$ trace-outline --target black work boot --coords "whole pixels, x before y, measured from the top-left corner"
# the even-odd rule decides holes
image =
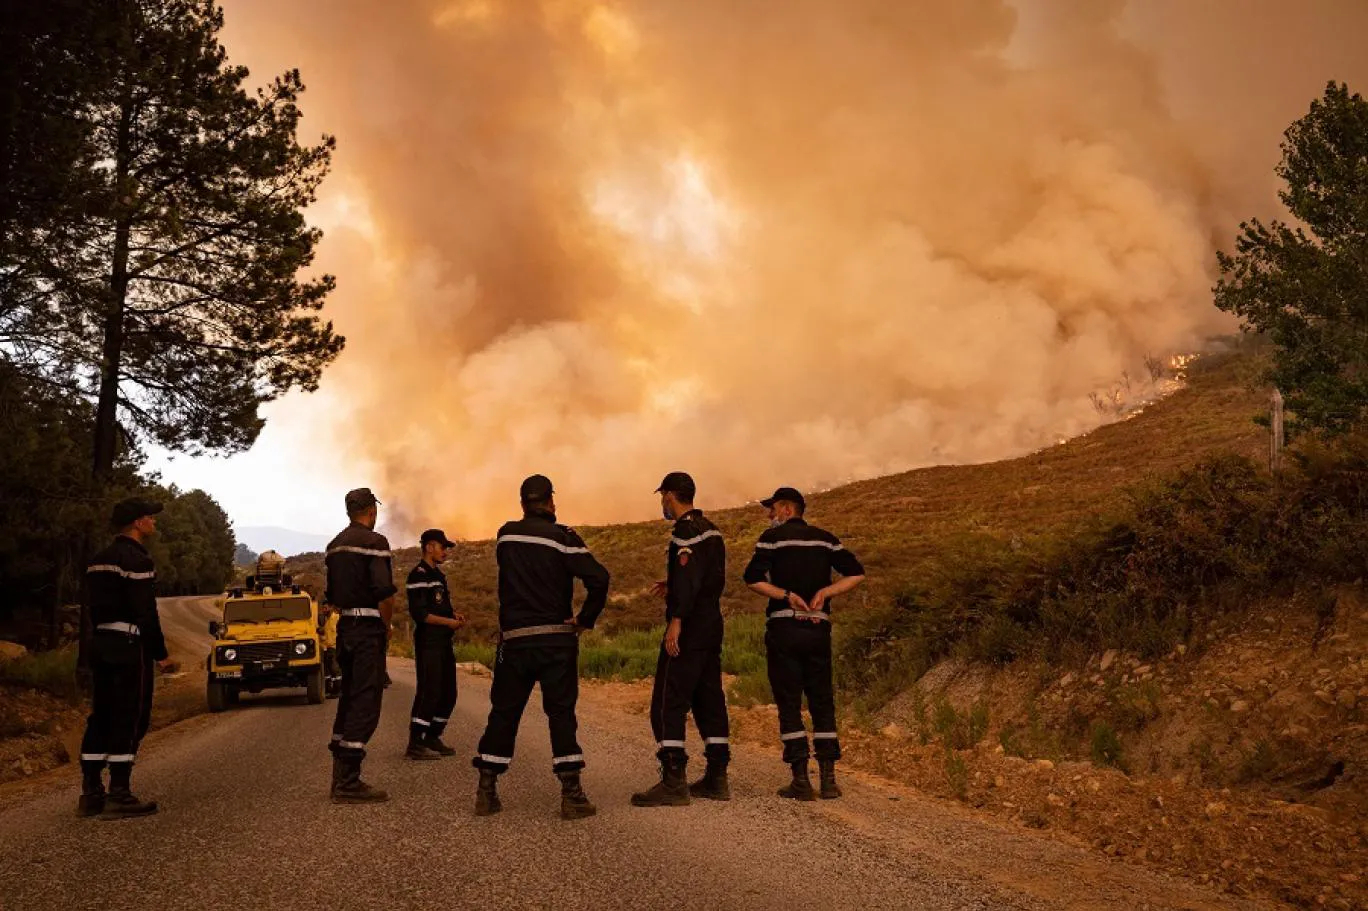
[[[103,763],[98,765],[88,762],[83,764],[82,792],[78,800],[77,815],[81,817],[89,817],[99,815],[104,809],[106,801],[106,793],[103,781]]]
[[[360,779],[361,761],[357,759],[339,758],[334,759],[334,772],[331,798],[333,803],[348,804],[386,802],[389,798],[387,792],[369,785]]]
[[[730,800],[730,793],[726,761],[708,760],[704,774],[700,779],[689,786],[689,792],[692,797],[724,801]]]
[[[820,790],[820,798],[825,799],[835,799],[842,796],[842,792],[836,782],[835,767],[835,760],[819,760]]]
[[[778,790],[778,796],[789,799],[804,801],[813,801],[817,799],[809,777],[808,761],[805,759],[791,763],[793,779],[789,784]]]
[[[596,814],[596,806],[590,802],[582,788],[580,771],[556,773],[562,786],[560,815],[562,819],[571,820],[589,817]]]
[[[154,814],[159,810],[156,801],[143,801],[134,796],[130,791],[131,763],[119,763],[110,765],[110,787],[100,819],[121,819]]]
[[[632,805],[640,807],[671,806],[687,806],[690,802],[690,792],[685,776],[687,758],[671,756],[661,759],[661,780],[647,791],[633,794],[631,801]]]
[[[430,750],[443,757],[447,757],[455,755],[456,751],[441,740],[440,736],[430,735],[423,740],[423,744]]]
[[[489,816],[500,812],[502,808],[501,802],[496,790],[498,774],[492,770],[481,769],[477,791],[474,812],[475,816]]]
[[[405,753],[405,758],[411,760],[427,761],[440,759],[441,755],[429,746],[425,738],[411,736]]]

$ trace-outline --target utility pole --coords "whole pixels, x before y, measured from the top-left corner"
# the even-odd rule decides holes
[[[1279,390],[1274,389],[1270,398],[1270,470],[1275,475],[1280,472],[1282,460],[1282,452],[1285,444],[1284,423],[1284,402],[1283,397]]]

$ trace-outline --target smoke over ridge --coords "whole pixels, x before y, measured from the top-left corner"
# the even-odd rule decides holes
[[[323,384],[335,438],[325,450],[377,490],[407,529],[438,523],[481,537],[510,512],[521,477],[541,471],[556,480],[564,515],[578,522],[649,517],[658,477],[676,467],[695,472],[705,506],[743,502],[784,483],[807,488],[929,464],[1006,458],[1088,429],[1098,420],[1087,396],[1153,356],[1189,351],[1229,325],[1210,305],[1214,247],[1227,243],[1241,217],[1273,211],[1278,134],[1333,77],[1362,89],[1368,65],[1356,44],[1368,30],[1368,4],[1349,0],[1037,0],[783,0],[227,0],[229,53],[261,78],[287,65],[304,70],[309,129],[339,134],[337,169],[316,215],[328,232],[321,265],[340,276],[332,312],[350,347]]]

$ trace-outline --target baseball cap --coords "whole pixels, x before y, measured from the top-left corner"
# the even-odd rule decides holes
[[[553,484],[549,478],[539,474],[525,478],[520,487],[520,498],[523,503],[545,501],[553,495],[554,491]]]
[[[454,542],[451,541],[447,538],[442,530],[433,528],[425,531],[420,535],[420,545],[424,546],[428,543],[432,541],[440,542],[443,546],[448,548],[456,546]]]
[[[124,528],[141,518],[162,512],[164,507],[161,503],[143,498],[130,498],[119,502],[113,508],[111,516],[111,525],[116,529]]]
[[[696,486],[694,481],[688,473],[676,471],[667,474],[655,492],[660,493],[674,493],[687,501],[692,501],[696,493]]]
[[[367,486],[349,491],[345,496],[345,506],[349,513],[361,510],[381,503]]]
[[[783,501],[795,503],[801,511],[805,509],[805,500],[802,494],[794,488],[790,487],[781,487],[776,490],[772,496],[761,501],[761,505],[767,508],[771,507],[776,501]]]

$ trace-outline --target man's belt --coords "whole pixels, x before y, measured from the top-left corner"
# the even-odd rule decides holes
[[[576,626],[568,624],[554,624],[533,626],[501,631],[500,638],[504,641],[532,636],[550,634],[575,634]]]
[[[134,624],[125,622],[113,622],[96,625],[96,629],[101,630],[122,633],[131,636],[140,636],[140,630],[138,626]]]
[[[375,608],[357,608],[355,609],[342,609],[336,612],[343,617],[368,617],[382,619],[383,617],[381,611]]]
[[[791,609],[782,609],[768,614],[766,619],[785,618],[792,618],[804,620],[812,620],[814,619],[830,623],[830,618],[828,614],[822,611],[799,611]]]

